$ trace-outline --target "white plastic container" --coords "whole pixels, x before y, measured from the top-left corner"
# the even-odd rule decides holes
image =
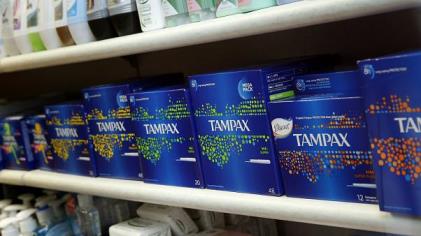
[[[171,236],[171,230],[169,225],[161,222],[151,220],[139,218],[135,218],[124,222],[119,223],[110,227],[109,230],[109,235],[112,236],[158,236],[156,235],[163,236]]]
[[[181,236],[196,233],[198,232],[198,228],[188,214],[181,208],[166,206],[150,204],[143,204],[137,211],[138,216],[142,218],[162,222],[170,225],[172,233],[176,236]]]
[[[41,16],[41,26],[40,35],[44,43],[45,47],[49,50],[59,48],[63,46],[63,44],[60,38],[56,29],[56,24],[60,24],[64,19],[63,15],[63,11],[61,11],[62,17],[56,20],[56,11],[60,12],[60,8],[56,9],[55,8],[54,0],[43,0],[40,2]]]
[[[64,4],[66,12],[68,26],[72,36],[73,40],[78,44],[82,44],[90,42],[95,41],[95,38],[91,30],[87,21],[87,0],[64,0]]]
[[[13,37],[13,14],[11,0],[2,0],[1,3],[2,25],[1,35],[2,35],[5,53],[8,56],[12,56],[20,54],[20,52]]]
[[[26,10],[24,6],[24,1],[22,0],[13,0],[12,2],[13,16],[13,33],[17,47],[19,50],[21,54],[25,54],[33,52],[32,51],[32,46],[28,36],[27,27],[27,22],[25,19],[26,14]]]
[[[145,31],[150,31],[164,28],[165,26],[165,16],[162,5],[162,0],[151,0],[147,1],[143,0],[137,0],[136,2],[142,31],[147,32]]]
[[[4,236],[19,236],[19,230],[16,224],[17,223],[17,219],[14,217],[10,217],[12,218],[7,218],[0,221],[0,225],[1,235]]]
[[[23,194],[20,194],[18,197],[18,199],[22,201],[22,204],[28,208],[31,208],[32,206],[32,200],[36,199],[35,198],[35,195],[31,193],[27,193]]]
[[[187,212],[198,227],[200,231],[225,228],[225,218],[223,213],[219,213],[215,212],[200,210],[189,209]]]
[[[32,236],[38,227],[38,223],[37,222],[33,216],[35,214],[36,210],[36,209],[31,208],[22,211],[17,214],[16,217],[17,221],[19,225],[20,233],[21,236]]]

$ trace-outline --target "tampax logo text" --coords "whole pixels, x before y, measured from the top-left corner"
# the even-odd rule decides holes
[[[398,117],[393,119],[398,123],[400,133],[412,133],[410,132],[417,133],[421,133],[421,117],[411,118],[413,117]]]
[[[302,133],[304,134],[297,133],[292,135],[296,138],[297,145],[300,147],[303,146],[313,147],[314,146],[328,147],[328,146],[332,147],[335,146],[342,147],[346,146],[347,147],[352,147],[347,139],[348,135],[347,133],[319,133],[315,134],[311,133]]]
[[[126,132],[126,129],[123,121],[112,121],[108,122],[96,122],[99,132]]]
[[[208,120],[209,125],[210,124],[212,132],[222,132],[227,131],[234,132],[232,131],[239,132],[249,132],[251,131],[248,124],[248,120],[244,120],[242,119],[240,120]]]
[[[56,133],[57,137],[70,138],[78,138],[77,128],[55,128]]]
[[[177,127],[177,123],[160,123],[158,124],[144,124],[144,129],[145,127],[146,134],[150,135],[151,134],[179,134],[179,131]]]

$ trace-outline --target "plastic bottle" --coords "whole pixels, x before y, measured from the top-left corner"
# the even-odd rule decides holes
[[[97,40],[102,40],[118,36],[114,29],[110,19],[107,7],[107,0],[87,0],[88,7],[87,5],[88,13],[88,23],[91,29]]]
[[[188,12],[187,4],[186,0],[162,0],[162,3],[164,11],[166,23],[166,27],[172,27],[185,24],[190,23],[190,18]]]
[[[51,196],[46,195],[44,196],[38,197],[35,204],[36,210],[36,215],[40,225],[43,226],[47,226],[52,224],[54,219],[53,211],[49,205],[49,202],[56,200],[55,196],[51,195]]]
[[[2,0],[0,4],[1,4],[1,8],[0,6],[2,17],[2,28],[1,32],[0,32],[3,38],[4,49],[7,56],[12,56],[20,54],[20,52],[13,37],[13,14],[11,0]]]
[[[80,195],[77,195],[78,202],[78,206],[77,211],[78,222],[80,226],[82,235],[87,236],[100,236],[101,234],[101,227],[99,215],[98,210],[94,207],[93,198],[92,196],[78,194]]]
[[[4,199],[0,201],[0,220],[5,219],[9,216],[8,215],[7,212],[4,212],[4,208],[10,205],[11,205],[12,201],[11,199]]]
[[[8,218],[13,217],[14,217],[18,214],[17,213],[23,210],[27,209],[27,207],[23,205],[17,204],[12,204],[14,205],[10,205],[6,207],[5,207],[3,211],[7,213]]]
[[[68,27],[74,41],[78,44],[82,44],[90,42],[95,41],[95,38],[87,22],[87,0],[64,0],[67,17]]]
[[[108,8],[111,18],[114,27],[118,35],[121,36],[128,35],[141,32],[139,17],[138,12],[137,14],[136,0],[108,0]]]
[[[22,204],[28,208],[31,208],[32,207],[32,203],[30,202],[35,199],[35,195],[31,193],[24,193],[26,194],[22,194],[18,196],[18,199],[22,201]]]
[[[277,4],[276,0],[238,0],[238,4],[241,12],[248,12],[257,10],[261,9],[266,8],[277,5]]]
[[[27,209],[20,212],[16,215],[16,218],[18,222],[20,231],[20,236],[32,236],[38,227],[38,225],[36,219],[31,215],[35,214],[36,210],[37,209],[31,208]]]
[[[238,0],[216,0],[216,16],[218,17],[222,17],[235,14],[241,13],[241,12],[238,6]]]
[[[187,0],[188,9],[191,22],[197,22],[215,18],[216,16],[216,7],[215,0]]]
[[[43,14],[45,9],[41,8],[39,2],[43,0],[23,0],[21,3],[26,10],[25,12],[25,16],[24,20],[26,21],[29,40],[30,40],[32,48],[32,51],[36,52],[37,51],[41,51],[46,50],[46,48],[41,38],[40,33],[42,17]]]
[[[68,26],[67,16],[66,1],[68,0],[45,0],[48,1],[52,1],[53,3],[54,11],[55,27],[61,41],[64,46],[70,46],[75,44],[74,40],[73,39]]]
[[[62,198],[51,201],[48,204],[52,211],[53,215],[53,223],[58,222],[65,220],[66,216],[64,205],[69,197],[70,197],[70,194],[67,194],[62,197]]]
[[[13,0],[12,2],[13,16],[13,24],[14,28],[13,29],[13,33],[17,47],[19,50],[21,54],[25,54],[33,52],[32,51],[32,46],[28,36],[27,27],[27,22],[25,18],[26,14],[26,10],[23,3],[23,0]]]
[[[16,224],[17,222],[17,221],[16,217],[9,217],[11,218],[7,218],[0,221],[0,225],[1,235],[4,236],[19,236],[19,230]]]
[[[55,49],[63,46],[63,44],[56,29],[56,10],[60,12],[60,8],[56,9],[55,10],[54,0],[42,0],[38,3],[40,4],[41,14],[41,26],[40,35],[44,43],[45,47],[49,50]],[[62,8],[61,10],[61,15],[62,13]],[[59,20],[58,18],[57,21]]]
[[[70,225],[74,235],[77,236],[83,235],[81,233],[80,227],[77,221],[77,217],[76,210],[77,206],[76,205],[76,200],[74,196],[72,195],[70,195],[65,204],[65,210],[67,218],[68,218],[69,224]]]
[[[136,2],[142,31],[147,32],[145,31],[150,31],[164,28],[165,26],[165,17],[162,5],[162,0],[147,0],[149,1],[141,0],[137,0]]]

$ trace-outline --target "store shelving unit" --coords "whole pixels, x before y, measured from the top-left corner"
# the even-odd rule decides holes
[[[0,60],[0,72],[10,72],[68,64],[151,52],[188,46],[214,42],[297,28],[344,20],[404,9],[413,7],[420,4],[419,0],[316,0],[305,0],[303,1],[244,14],[235,15],[176,27],[111,39],[80,45],[6,58]]]
[[[0,183],[22,186],[26,186],[89,194],[99,196],[143,202],[247,215],[282,220],[396,234],[421,235],[421,219],[412,218],[379,211],[378,206],[374,205],[313,200],[283,197],[274,197],[218,191],[202,189],[194,189],[148,184],[138,181],[84,177],[37,170],[30,171],[1,170],[0,175]],[[0,73],[14,72],[85,62],[131,55],[148,53],[240,38],[340,21],[421,6],[421,0],[305,0],[300,2],[222,18],[165,29],[63,48],[0,59]]]
[[[282,220],[364,230],[371,231],[410,235],[418,235],[421,231],[421,225],[418,219],[395,215],[380,211],[376,205],[337,202],[281,197],[274,197],[201,189],[194,189],[148,184],[138,181],[112,179],[77,176],[38,170],[28,171],[2,170],[0,174],[0,183],[34,187],[95,195],[100,196],[135,201],[152,203],[221,212],[238,214]]]

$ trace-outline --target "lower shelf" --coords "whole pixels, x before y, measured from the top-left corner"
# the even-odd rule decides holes
[[[84,177],[38,170],[30,171],[2,170],[0,174],[0,183],[15,185],[27,186],[88,194],[112,198],[174,206],[253,216],[281,220],[363,230],[408,235],[419,235],[421,231],[421,219],[402,216],[379,211],[378,206],[365,204],[335,202],[283,197],[276,197],[247,194],[201,189],[194,189],[148,184],[138,181],[123,180],[102,178]]]

